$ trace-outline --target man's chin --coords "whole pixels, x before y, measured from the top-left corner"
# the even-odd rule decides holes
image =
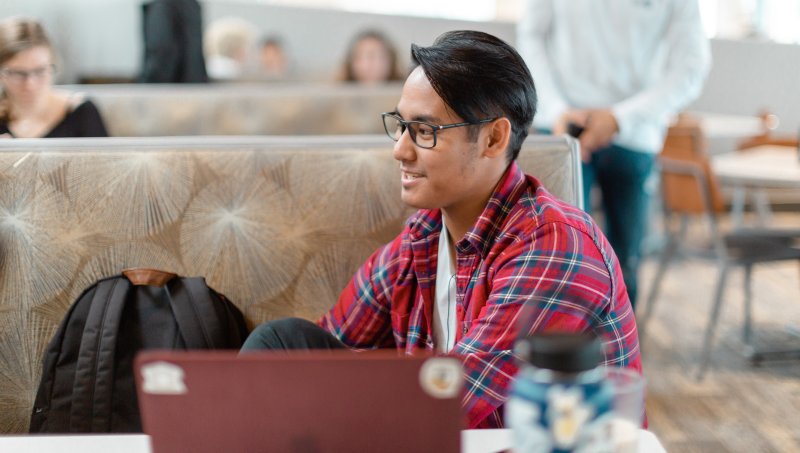
[[[435,209],[439,207],[436,203],[428,202],[430,201],[420,200],[419,198],[410,196],[405,193],[401,193],[401,198],[402,202],[409,207],[415,209]]]

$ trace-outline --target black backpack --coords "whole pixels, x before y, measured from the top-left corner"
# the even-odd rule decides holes
[[[242,312],[222,295],[207,286],[203,278],[178,277],[174,274],[150,269],[130,269],[117,276],[100,280],[86,289],[70,308],[45,352],[42,377],[35,400],[30,427],[30,433],[105,432],[142,432],[133,371],[133,358],[138,351],[146,349],[240,349],[248,333]]]

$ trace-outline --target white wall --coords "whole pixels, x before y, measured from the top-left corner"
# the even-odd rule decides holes
[[[297,65],[299,75],[308,79],[331,79],[338,69],[347,43],[353,34],[364,27],[382,28],[395,42],[403,59],[407,62],[410,42],[428,44],[440,33],[451,29],[470,28],[487,31],[509,41],[514,42],[514,23],[483,23],[318,10],[254,4],[246,1],[208,0],[203,3],[206,22],[222,16],[235,15],[247,18],[264,31],[282,36]],[[16,14],[26,14],[40,17],[50,31],[63,58],[61,82],[74,82],[78,75],[136,76],[141,62],[141,0],[0,0],[0,17]],[[751,115],[764,107],[781,117],[780,132],[796,133],[800,122],[800,45],[718,40],[712,40],[714,64],[704,92],[689,109],[725,113]]]
[[[141,58],[141,23],[140,0],[0,0],[0,18],[12,15],[24,15],[36,17],[42,21],[51,37],[62,61],[59,70],[59,81],[65,83],[74,82],[79,75],[93,74],[131,76],[137,73]]]
[[[790,133],[797,134],[800,127],[800,45],[778,44],[772,43],[720,40],[712,40],[713,66],[705,87],[701,95],[690,108],[694,110],[734,114],[754,115],[761,109],[766,109],[779,116],[781,120],[778,131],[782,133]]]
[[[282,36],[290,54],[295,57],[301,77],[312,79],[331,79],[339,69],[351,37],[364,28],[374,28],[384,31],[396,46],[403,65],[408,64],[411,42],[428,46],[440,34],[446,31],[458,29],[472,29],[486,31],[510,42],[514,40],[514,24],[495,22],[476,22],[347,12],[261,5],[244,2],[220,2],[206,1],[205,16],[207,21],[223,16],[230,15],[244,17],[252,22],[265,32]]]
[[[443,31],[466,28],[484,30],[510,41],[514,39],[514,25],[509,23],[485,23],[332,11],[264,5],[243,1],[208,0],[203,2],[204,23],[225,16],[240,16],[252,22],[265,33],[276,34],[282,37],[296,65],[296,71],[303,79],[331,79],[339,68],[347,44],[352,36],[363,28],[372,27],[384,30],[395,43],[401,56],[407,64],[410,43],[429,44]],[[46,26],[63,60],[60,83],[74,83],[79,76],[91,75],[133,77],[138,73],[141,62],[141,0],[0,0],[0,17],[21,14],[38,17]]]

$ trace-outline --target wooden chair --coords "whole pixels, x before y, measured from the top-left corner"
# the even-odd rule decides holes
[[[800,260],[800,245],[794,244],[800,237],[800,230],[751,229],[739,228],[723,233],[719,226],[719,217],[724,205],[705,150],[700,129],[695,125],[680,125],[670,129],[659,162],[661,171],[665,229],[667,240],[659,258],[658,267],[641,315],[638,320],[640,339],[644,338],[647,323],[652,315],[659,290],[668,266],[684,243],[690,217],[704,216],[709,224],[710,234],[708,247],[698,251],[697,255],[715,260],[718,265],[718,273],[712,306],[705,333],[698,378],[703,376],[710,362],[713,338],[730,269],[736,266],[744,267],[744,312],[743,339],[746,346],[746,353],[754,362],[775,354],[796,353],[792,351],[759,352],[752,346],[752,302],[751,279],[753,266],[759,263],[792,260]],[[676,230],[674,225],[674,217],[679,217],[680,225]]]

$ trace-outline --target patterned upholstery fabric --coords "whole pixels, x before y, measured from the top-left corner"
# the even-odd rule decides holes
[[[119,273],[123,268],[139,266],[154,267],[188,276],[204,275],[211,286],[226,295],[241,308],[251,326],[269,319],[291,315],[315,319],[333,304],[352,274],[376,247],[396,236],[409,210],[400,203],[398,166],[391,156],[391,142],[384,136],[343,137],[285,137],[263,138],[232,137],[10,140],[0,142],[0,433],[25,433],[39,378],[42,354],[67,309],[84,288],[100,278]],[[522,169],[540,178],[551,192],[572,203],[580,199],[580,178],[577,151],[563,138],[530,137],[519,156]]]
[[[384,132],[379,113],[394,110],[402,88],[401,83],[377,87],[364,87],[349,85],[277,85],[261,84],[163,85],[137,84],[133,85],[84,85],[66,86],[65,89],[83,93],[95,102],[102,114],[110,135],[120,137],[207,135],[271,135],[376,134]]]

